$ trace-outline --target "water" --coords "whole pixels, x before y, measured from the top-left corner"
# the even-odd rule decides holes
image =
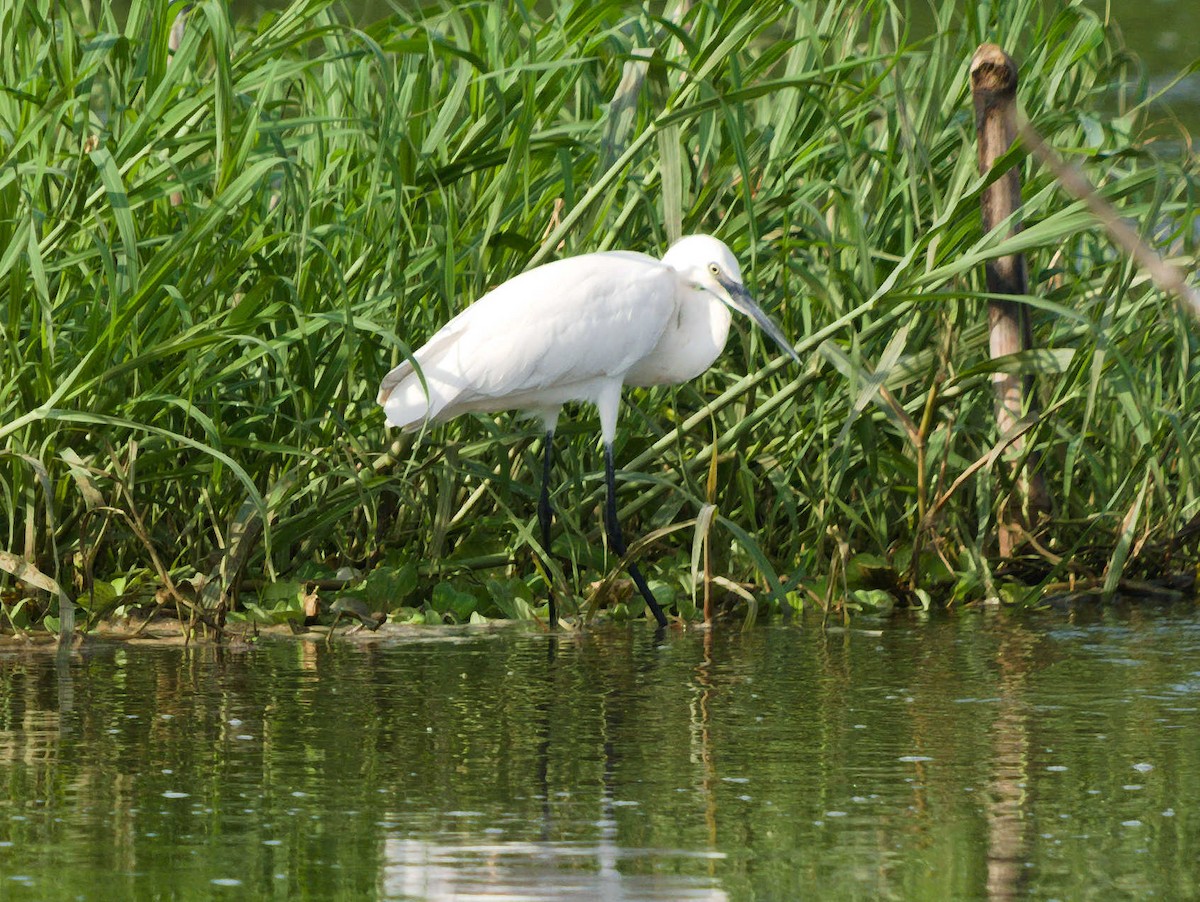
[[[1166,91],[1156,111],[1155,119],[1165,118],[1168,110],[1187,128],[1193,137],[1200,135],[1200,71],[1194,71],[1176,83],[1176,76],[1186,68],[1195,64],[1200,55],[1195,36],[1200,30],[1200,5],[1192,0],[1087,0],[1086,5],[1102,16],[1106,15],[1117,24],[1130,50],[1137,56],[1144,68],[1152,94]]]
[[[266,640],[247,650],[99,644],[60,664],[49,654],[0,648],[0,897],[8,899],[214,898],[413,899],[662,899],[1198,897],[1200,880],[1200,612],[1190,607],[1032,618],[970,613],[822,634],[818,624],[671,634],[656,646],[647,630],[606,630],[554,639],[516,627],[458,633],[397,631],[377,641]]]

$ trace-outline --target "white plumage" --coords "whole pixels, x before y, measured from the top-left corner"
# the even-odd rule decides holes
[[[490,291],[451,320],[412,356],[382,379],[378,399],[390,424],[409,431],[467,413],[519,409],[540,417],[546,427],[545,476],[549,475],[551,442],[561,405],[567,401],[586,401],[599,407],[609,489],[609,535],[619,555],[625,553],[615,512],[611,452],[622,385],[678,384],[704,373],[725,346],[733,308],[749,315],[794,358],[796,352],[744,289],[737,261],[721,240],[697,234],[676,242],[660,260],[640,253],[615,251],[587,254],[550,263],[521,274]],[[544,478],[540,508],[544,549],[548,551],[550,518],[547,482]],[[630,571],[661,625],[667,622],[635,567]]]

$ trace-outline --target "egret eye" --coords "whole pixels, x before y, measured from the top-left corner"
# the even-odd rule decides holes
[[[708,268],[710,273],[714,276],[719,276],[721,272],[720,266],[714,262],[709,264]]]

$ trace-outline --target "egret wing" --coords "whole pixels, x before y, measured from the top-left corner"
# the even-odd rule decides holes
[[[446,419],[468,410],[489,410],[559,404],[568,398],[590,399],[589,384],[620,376],[654,349],[675,312],[676,271],[654,258],[628,252],[607,252],[580,256],[548,264],[522,274],[494,289],[454,318],[414,355],[429,389],[427,396],[410,364],[401,365],[386,376],[379,395],[392,423],[409,426],[423,419]]]

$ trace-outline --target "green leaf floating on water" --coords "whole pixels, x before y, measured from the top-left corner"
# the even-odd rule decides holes
[[[381,567],[369,572],[365,582],[365,599],[373,610],[389,611],[400,607],[416,590],[418,583],[418,574],[416,564],[410,561],[398,567]]]
[[[276,605],[286,604],[294,600],[299,602],[305,593],[304,584],[298,581],[282,581],[267,584],[258,591],[259,604],[266,608]]]
[[[467,592],[459,590],[449,582],[443,582],[434,587],[430,603],[431,609],[439,614],[451,613],[458,622],[466,621],[477,608],[479,603],[475,596]]]
[[[500,579],[492,578],[485,580],[484,585],[493,604],[504,617],[515,620],[534,620],[533,594],[528,585],[522,580],[512,577]]]
[[[896,599],[890,592],[880,589],[854,589],[850,594],[852,604],[860,608],[863,612],[881,614],[885,614],[889,612],[895,607]]]

